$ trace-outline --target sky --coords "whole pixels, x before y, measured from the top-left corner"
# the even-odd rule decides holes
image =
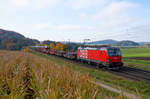
[[[150,42],[150,0],[0,0],[0,29],[12,30],[20,33],[27,37],[36,39],[41,40],[67,41],[83,42],[84,39],[89,39],[93,41],[108,39],[121,40],[131,40],[141,42]]]

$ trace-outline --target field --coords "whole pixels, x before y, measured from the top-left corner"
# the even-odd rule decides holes
[[[121,49],[123,56],[124,57],[150,57],[150,48],[123,48]]]
[[[124,63],[129,66],[138,68],[146,70],[150,70],[150,48],[122,48],[121,51],[122,51],[123,59]]]
[[[57,64],[62,66],[66,66],[76,71],[81,73],[90,75],[93,78],[102,83],[113,87],[119,89],[135,94],[145,97],[142,99],[149,99],[150,95],[150,85],[147,84],[142,81],[143,82],[137,82],[125,79],[125,78],[118,76],[112,74],[105,71],[103,71],[95,69],[88,68],[81,66],[76,65],[78,64],[72,64],[74,63],[67,62],[58,58],[52,56],[48,56],[48,55],[32,51],[31,53],[40,57],[45,58],[52,61]]]
[[[126,99],[113,92],[111,92],[96,85],[90,82],[95,80],[88,74],[77,72],[72,69],[67,67],[68,66],[62,66],[66,64],[55,64],[52,60],[33,55],[29,53],[22,52],[18,52],[0,51],[0,81],[0,99],[103,99],[107,97],[108,99],[112,99],[112,97],[116,97],[118,99]]]

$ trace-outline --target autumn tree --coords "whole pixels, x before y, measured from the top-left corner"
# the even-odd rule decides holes
[[[55,47],[54,43],[50,43],[49,47],[52,49],[55,49]]]
[[[66,44],[58,43],[56,45],[56,50],[61,51],[67,51],[67,47]]]
[[[46,44],[36,44],[36,46],[49,46]]]
[[[62,44],[61,47],[62,52],[63,51],[67,51],[68,49],[67,50],[67,45],[66,44]]]
[[[61,51],[61,45],[62,44],[58,43],[56,45],[56,50]]]

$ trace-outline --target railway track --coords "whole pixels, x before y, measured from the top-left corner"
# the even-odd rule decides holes
[[[90,64],[86,63],[79,62],[81,61],[71,60],[67,59],[62,57],[51,55],[50,56],[61,59],[65,61],[73,63],[81,66],[95,69],[99,69],[100,70],[109,72],[116,75],[121,76],[134,81],[143,81],[149,84],[150,84],[150,71],[147,71],[139,69],[128,67],[126,66],[121,69],[122,70],[116,71],[108,70],[104,68],[95,68],[97,67]]]
[[[124,67],[119,71],[108,71],[110,72],[117,75],[125,77],[131,80],[138,81],[144,81],[149,84],[150,84],[150,73],[148,71],[144,71],[133,68],[128,67]]]

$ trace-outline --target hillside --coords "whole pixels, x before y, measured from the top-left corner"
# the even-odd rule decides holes
[[[104,45],[102,44],[107,44],[115,46],[139,46],[140,44],[136,42],[127,40],[122,41],[118,41],[109,39],[107,40],[98,41],[87,43],[90,44],[97,44],[102,45],[100,44]]]
[[[14,38],[24,39],[25,37],[22,35],[18,33],[13,31],[9,31],[1,29],[0,30],[0,39]]]
[[[141,45],[145,45],[150,44],[150,42],[137,42]]]
[[[109,39],[107,40],[96,41],[88,43],[89,44],[113,44],[119,41]]]
[[[25,37],[19,33],[12,31],[11,31],[0,29],[0,49],[13,50],[20,50],[22,47],[34,45],[37,43],[39,43],[39,41],[38,40],[30,39]]]
[[[120,41],[111,45],[116,46],[139,46],[139,43],[137,43],[133,41]]]

